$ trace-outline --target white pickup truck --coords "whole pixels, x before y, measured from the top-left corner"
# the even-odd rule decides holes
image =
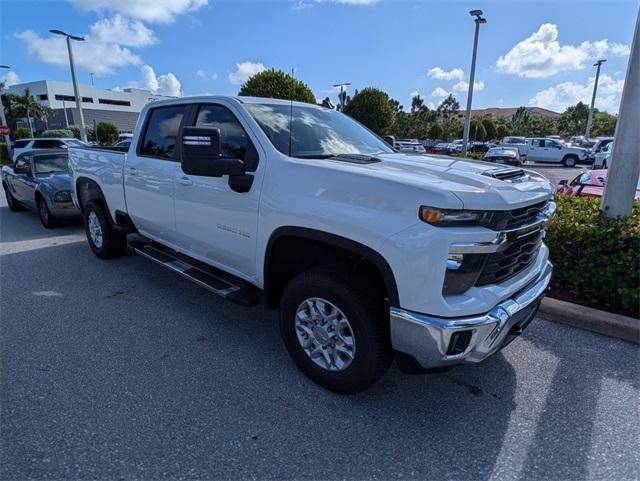
[[[558,140],[547,138],[532,138],[527,140],[527,150],[526,157],[528,161],[562,164],[567,167],[573,167],[579,162],[588,162],[590,154],[588,149],[569,146]]]
[[[136,252],[234,302],[250,306],[262,300],[271,308],[279,308],[282,339],[293,360],[310,379],[337,393],[359,392],[381,377],[394,357],[403,371],[422,372],[485,359],[509,343],[531,322],[549,283],[552,269],[543,239],[547,223],[554,213],[553,186],[534,172],[468,160],[397,153],[363,126],[341,113],[311,104],[247,97],[197,97],[148,103],[141,113],[128,152],[83,147],[69,149],[76,203],[83,213],[89,246],[99,258],[111,258],[124,253],[128,243]]]

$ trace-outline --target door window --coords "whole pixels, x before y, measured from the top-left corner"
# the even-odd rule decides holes
[[[542,139],[533,139],[532,142],[532,146],[535,147],[545,147],[545,141]]]
[[[257,166],[257,153],[253,147],[252,143],[242,126],[234,114],[226,107],[219,105],[202,105],[199,109],[196,120],[196,127],[208,127],[220,129],[222,148],[222,157],[228,159],[238,159],[244,161],[247,172],[254,170]]]
[[[545,140],[544,143],[545,144],[544,146],[548,148],[554,148],[558,146],[558,145],[555,141],[551,140]]]
[[[176,146],[177,138],[180,127],[188,105],[176,105],[176,106],[156,108],[151,110],[144,137],[141,144],[140,155],[172,159],[177,159]]]
[[[58,140],[45,139],[43,140],[38,140],[34,141],[33,148],[36,149],[50,149],[61,148],[63,144],[62,142]]]
[[[31,140],[17,140],[19,141],[15,141],[13,146],[15,150],[16,149],[19,149],[26,148],[30,141]]]

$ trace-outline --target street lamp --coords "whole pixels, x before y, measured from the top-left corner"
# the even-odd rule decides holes
[[[4,106],[0,98],[0,121],[3,127],[8,128],[4,110]],[[10,138],[8,131],[4,136],[5,142],[8,154],[10,159],[12,159],[12,154]],[[0,68],[6,69],[10,69],[10,66],[4,65],[0,65]],[[2,92],[0,88],[0,96]]]
[[[84,37],[74,36],[66,33],[60,30],[53,29],[48,32],[66,37],[67,46],[68,52],[73,85],[75,99],[76,101],[76,105],[79,115],[81,140],[86,143],[87,139],[84,118],[81,105],[81,99],[77,82],[73,52],[71,42],[71,40],[84,41]]]
[[[472,10],[468,13],[475,18],[475,31],[471,66],[468,91],[463,137],[462,152],[463,157],[467,155],[468,142],[469,138],[470,122],[471,109],[473,93],[473,89],[475,76],[475,70],[479,29],[480,25],[487,23],[486,19],[482,17],[483,13],[482,10]]]
[[[339,83],[332,86],[335,88],[339,87],[340,88],[340,92],[339,96],[340,100],[341,110],[344,110],[345,104],[345,96],[346,98],[344,91],[346,86],[350,86],[352,84],[344,82],[346,83]]]
[[[607,59],[601,59],[592,65],[596,66],[596,74],[593,91],[592,98],[588,115],[587,125],[585,135],[585,140],[589,138],[590,133],[592,126],[593,114],[594,106],[599,78],[601,66]]]

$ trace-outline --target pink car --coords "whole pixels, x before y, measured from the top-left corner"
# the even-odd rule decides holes
[[[608,170],[604,169],[602,170],[596,170],[584,171],[570,182],[564,180],[559,183],[556,192],[560,194],[579,196],[589,196],[602,197],[604,193],[604,185],[606,181]],[[640,181],[636,190],[635,200],[640,200]]]

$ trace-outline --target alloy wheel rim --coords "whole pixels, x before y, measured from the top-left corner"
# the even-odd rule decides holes
[[[337,372],[347,369],[355,359],[356,345],[353,330],[347,318],[339,308],[327,300],[320,298],[307,298],[297,308],[295,316],[295,329],[298,342],[307,356],[317,365],[325,370]]]
[[[103,243],[103,239],[102,228],[96,213],[92,211],[89,213],[88,220],[89,232],[91,239],[93,243],[97,248],[101,248]]]
[[[45,223],[48,221],[48,210],[44,201],[42,199],[39,203],[39,210],[41,217]]]

